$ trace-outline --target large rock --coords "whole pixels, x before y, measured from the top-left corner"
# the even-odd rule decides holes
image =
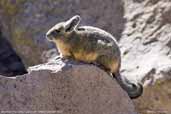
[[[80,64],[73,62],[63,62],[59,60],[56,60],[46,64],[39,65],[29,68],[30,73],[22,76],[18,76],[15,78],[8,78],[1,76],[0,79],[0,112],[6,113],[7,112],[14,111],[15,114],[17,111],[31,113],[39,113],[39,111],[44,113],[67,114],[137,114],[134,109],[134,107],[131,101],[127,95],[120,87],[115,80],[102,70],[92,65]]]
[[[126,0],[124,5],[125,9],[125,17],[127,20],[125,27],[120,43],[121,49],[123,54],[122,57],[122,74],[127,76],[129,79],[141,81],[143,84],[144,82],[145,90],[143,96],[136,100],[136,107],[141,114],[171,114],[171,102],[170,97],[171,93],[170,89],[171,75],[171,20],[171,0]]]
[[[148,85],[155,83],[155,80],[162,77],[162,74],[165,78],[169,76],[161,73],[164,72],[169,72],[169,69],[171,69],[171,48],[170,44],[171,40],[171,33],[170,35],[171,29],[169,29],[171,26],[171,19],[169,15],[170,13],[171,15],[171,2],[166,0],[165,1],[149,0],[143,0],[145,1],[139,0],[130,0],[126,2],[125,1],[125,6],[126,12],[125,16],[127,20],[126,26],[122,37],[120,41],[120,46],[123,54],[122,59],[123,64],[122,65],[123,73],[128,76],[137,77],[138,80],[142,80],[145,81],[146,79],[145,75],[146,77],[148,74],[148,83],[146,80],[145,84]],[[156,75],[154,80],[153,77],[154,75]]]

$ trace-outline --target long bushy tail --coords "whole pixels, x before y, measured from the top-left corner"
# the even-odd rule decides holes
[[[143,87],[142,84],[139,83],[135,84],[131,82],[127,79],[119,74],[118,75],[112,74],[113,76],[124,90],[128,93],[128,96],[132,99],[138,98],[138,97],[142,95],[143,91]]]

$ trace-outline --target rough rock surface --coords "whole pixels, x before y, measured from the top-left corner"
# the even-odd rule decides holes
[[[122,34],[122,37],[120,41],[120,44],[123,55],[122,58],[122,74],[125,75],[131,79],[135,79],[140,81],[144,83],[145,89],[143,96],[136,100],[137,108],[142,114],[171,114],[171,92],[170,88],[171,76],[171,33],[171,0],[126,0],[124,5],[125,9],[125,17],[127,21],[125,25],[125,28]]]
[[[59,60],[55,60],[50,62],[46,64],[39,65],[29,68],[29,73],[22,76],[18,76],[15,78],[8,78],[1,76],[0,79],[0,112],[4,113],[12,111],[18,112],[17,111],[29,113],[37,113],[41,112],[55,114],[137,114],[134,109],[132,102],[124,91],[120,87],[115,80],[110,77],[107,73],[100,69],[92,65],[84,64],[79,64],[75,62],[64,62]]]

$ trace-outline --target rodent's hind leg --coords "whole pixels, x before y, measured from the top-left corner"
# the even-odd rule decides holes
[[[97,66],[103,70],[107,72],[111,72],[111,68],[110,70],[109,65],[107,61],[106,62],[106,57],[104,56],[99,56],[95,62],[92,63]]]

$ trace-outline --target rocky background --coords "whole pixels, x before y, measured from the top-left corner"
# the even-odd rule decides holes
[[[81,24],[95,26],[103,29],[113,34],[119,42],[122,53],[122,67],[121,71],[123,75],[134,81],[140,81],[144,84],[145,90],[143,96],[136,100],[134,100],[135,105],[140,114],[171,114],[171,86],[170,82],[171,74],[171,7],[171,0],[108,0],[104,2],[104,0],[0,0],[0,29],[3,35],[10,43],[13,48],[20,57],[27,68],[30,66],[46,62],[48,58],[55,55],[56,51],[53,44],[49,43],[45,38],[45,34],[48,29],[56,23],[67,19],[77,14],[82,17]],[[0,53],[0,57],[5,54]],[[5,50],[2,47],[0,50]],[[6,54],[8,54],[7,50]]]

